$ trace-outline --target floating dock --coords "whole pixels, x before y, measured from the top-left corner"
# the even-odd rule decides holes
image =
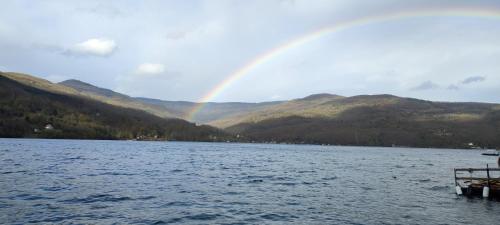
[[[455,177],[456,192],[458,195],[473,196],[478,196],[486,198],[491,198],[500,199],[500,168],[489,168],[488,164],[486,168],[458,168],[454,169]]]

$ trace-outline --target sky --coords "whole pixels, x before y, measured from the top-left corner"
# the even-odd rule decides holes
[[[229,77],[259,56],[290,41],[320,29],[358,18],[429,8],[438,10],[456,7],[466,9],[482,8],[497,11],[498,17],[450,16],[432,16],[404,18],[352,27],[332,33],[283,51],[259,64],[206,100],[220,102],[231,101],[256,102],[293,99],[317,93],[329,93],[347,96],[367,94],[385,94],[439,101],[475,101],[500,103],[500,1],[422,0],[415,1],[385,0],[271,0],[227,1],[221,0],[199,1],[92,1],[49,1],[3,0],[0,10],[0,70],[27,73],[56,82],[68,79],[76,79],[129,95],[170,100],[200,101]]]

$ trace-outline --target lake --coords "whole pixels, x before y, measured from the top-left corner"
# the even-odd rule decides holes
[[[169,223],[188,224],[490,224],[497,224],[500,219],[500,202],[476,198],[468,198],[454,195],[453,167],[484,167],[486,163],[495,164],[497,158],[483,156],[477,151],[466,150],[360,147],[259,144],[168,142],[6,139],[0,139],[0,224],[53,223],[112,224],[165,224]]]

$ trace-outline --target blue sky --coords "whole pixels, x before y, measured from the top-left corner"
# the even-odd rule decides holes
[[[315,0],[245,1],[18,1],[3,1],[0,10],[0,70],[28,73],[54,81],[77,79],[134,96],[152,97],[168,100],[186,100],[197,101],[233,72],[257,56],[287,41],[315,30],[347,19],[426,7],[440,8],[455,7],[500,9],[500,1],[351,1]],[[500,102],[500,19],[464,17],[428,17],[404,19],[358,27],[325,36],[315,41],[290,50],[261,65],[233,84],[213,100],[218,101],[248,101],[253,102],[297,98],[316,93],[325,92],[348,96],[363,94],[387,94],[443,101],[473,101]]]

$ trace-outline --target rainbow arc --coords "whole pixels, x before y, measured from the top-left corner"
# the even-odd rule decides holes
[[[185,119],[192,121],[196,115],[207,103],[211,101],[231,85],[261,65],[288,51],[319,39],[325,36],[340,32],[348,29],[391,21],[423,17],[466,17],[492,19],[500,19],[500,9],[494,8],[481,8],[461,7],[463,8],[427,9],[416,9],[405,11],[400,11],[362,17],[337,22],[332,25],[318,29],[295,38],[281,44],[257,56],[245,63],[239,68],[235,70],[208,92],[203,97],[198,100],[198,104],[190,110]]]

